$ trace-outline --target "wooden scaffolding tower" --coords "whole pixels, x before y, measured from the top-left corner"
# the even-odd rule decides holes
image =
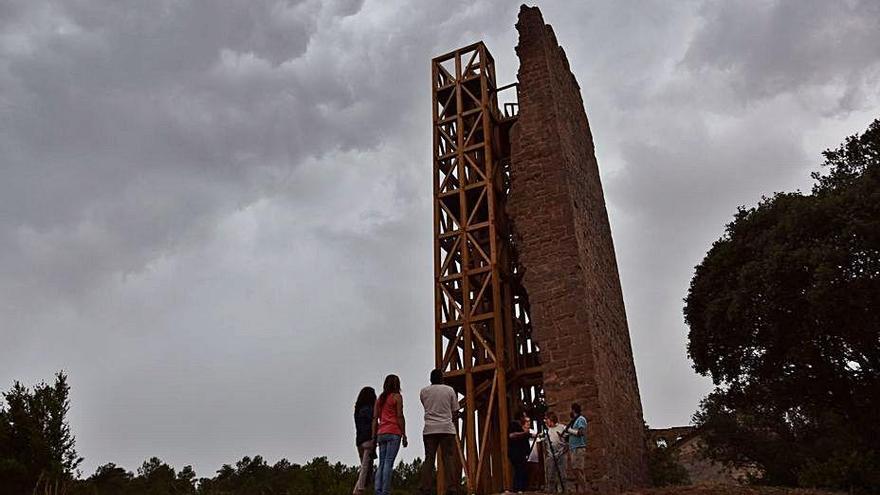
[[[503,113],[498,107],[498,91],[515,88],[515,84],[497,88],[494,61],[484,44],[479,42],[438,57],[432,60],[435,305],[435,360],[450,385],[461,395],[462,415],[459,425],[459,454],[469,493],[497,493],[510,486],[511,469],[506,459],[509,421],[516,411],[543,399],[541,371],[537,345],[532,341],[527,296],[520,282],[522,271],[517,263],[515,244],[504,208],[510,173],[509,131],[516,118],[514,104],[507,104]]]

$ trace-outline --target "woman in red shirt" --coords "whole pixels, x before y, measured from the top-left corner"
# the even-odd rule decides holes
[[[375,495],[389,495],[394,462],[401,444],[405,447],[407,446],[407,438],[405,432],[402,397],[400,393],[400,380],[396,375],[392,374],[386,377],[384,382],[383,391],[376,402],[373,417],[373,436],[379,451],[379,464],[375,480]]]

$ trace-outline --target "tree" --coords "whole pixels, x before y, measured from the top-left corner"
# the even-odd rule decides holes
[[[0,493],[30,493],[39,482],[45,484],[68,483],[73,480],[77,466],[82,462],[75,449],[75,438],[71,431],[66,417],[70,407],[68,378],[63,372],[59,372],[53,385],[43,382],[34,387],[33,392],[16,381],[10,390],[2,394],[6,406],[0,407]]]
[[[672,485],[685,485],[692,484],[687,469],[679,462],[677,454],[673,452],[672,447],[664,440],[662,444],[653,444],[653,442],[649,442],[648,449],[648,468],[652,487],[660,487]],[[650,438],[648,435],[650,428],[646,422],[644,426],[646,438]]]
[[[179,474],[175,473],[175,469],[156,457],[152,457],[144,462],[138,470],[138,476],[132,480],[132,491],[138,494],[161,495],[194,494],[195,490],[194,482],[195,474],[190,466],[185,466]]]
[[[130,493],[131,482],[133,478],[133,474],[118,466],[113,463],[109,463],[98,467],[95,473],[84,482],[84,489],[80,490],[79,493],[98,494],[125,494]]]
[[[112,463],[98,467],[95,473],[90,477],[77,483],[73,488],[70,495],[193,495],[197,493],[195,483],[195,473],[191,466],[185,466],[179,472],[155,456],[144,462],[137,471],[137,476]]]
[[[690,478],[686,469],[681,465],[669,446],[657,446],[649,449],[648,460],[649,472],[652,486],[657,487],[672,485],[685,485],[690,484]]]
[[[880,120],[875,120],[863,135],[849,137],[837,149],[824,151],[826,174],[815,173],[812,194],[778,193],[752,208],[740,208],[724,233],[696,268],[685,303],[684,316],[690,328],[688,350],[696,371],[711,377],[717,388],[703,400],[694,420],[702,427],[709,453],[718,460],[741,464],[756,463],[763,472],[762,482],[880,490],[878,453],[880,396]]]
[[[392,477],[392,493],[408,494],[417,492],[419,488],[421,470],[423,462],[421,458],[415,458],[410,464],[402,461],[398,463],[393,472]]]
[[[284,458],[270,467],[261,456],[243,458],[233,466],[228,464],[221,467],[214,478],[203,478],[199,480],[197,493],[207,495],[349,495],[357,480],[358,468],[340,463],[330,463],[326,457],[317,457],[303,465],[292,464]],[[402,462],[398,463],[393,474],[392,495],[401,495],[413,493],[417,490],[419,470],[422,463],[421,459],[417,458],[410,463]]]

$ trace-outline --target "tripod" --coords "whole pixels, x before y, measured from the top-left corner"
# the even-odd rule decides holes
[[[532,449],[534,449],[539,439],[542,435],[546,442],[545,442],[550,453],[560,485],[562,489],[562,493],[566,493],[565,483],[558,461],[555,449],[552,441],[550,438],[550,431],[543,418],[538,421],[538,434],[532,444]],[[545,480],[545,483],[549,484],[549,480]]]

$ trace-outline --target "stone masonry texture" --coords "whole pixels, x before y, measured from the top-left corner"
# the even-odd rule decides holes
[[[506,208],[513,227],[519,258],[525,270],[523,283],[529,296],[534,337],[540,346],[546,398],[552,410],[566,417],[571,403],[579,401],[589,422],[588,434],[587,473],[593,493],[613,493],[648,484],[646,445],[642,410],[613,243],[592,138],[579,87],[551,27],[545,24],[539,9],[522,6],[518,21],[519,43],[516,49],[520,62],[518,81],[519,116],[511,131],[511,189]]]

